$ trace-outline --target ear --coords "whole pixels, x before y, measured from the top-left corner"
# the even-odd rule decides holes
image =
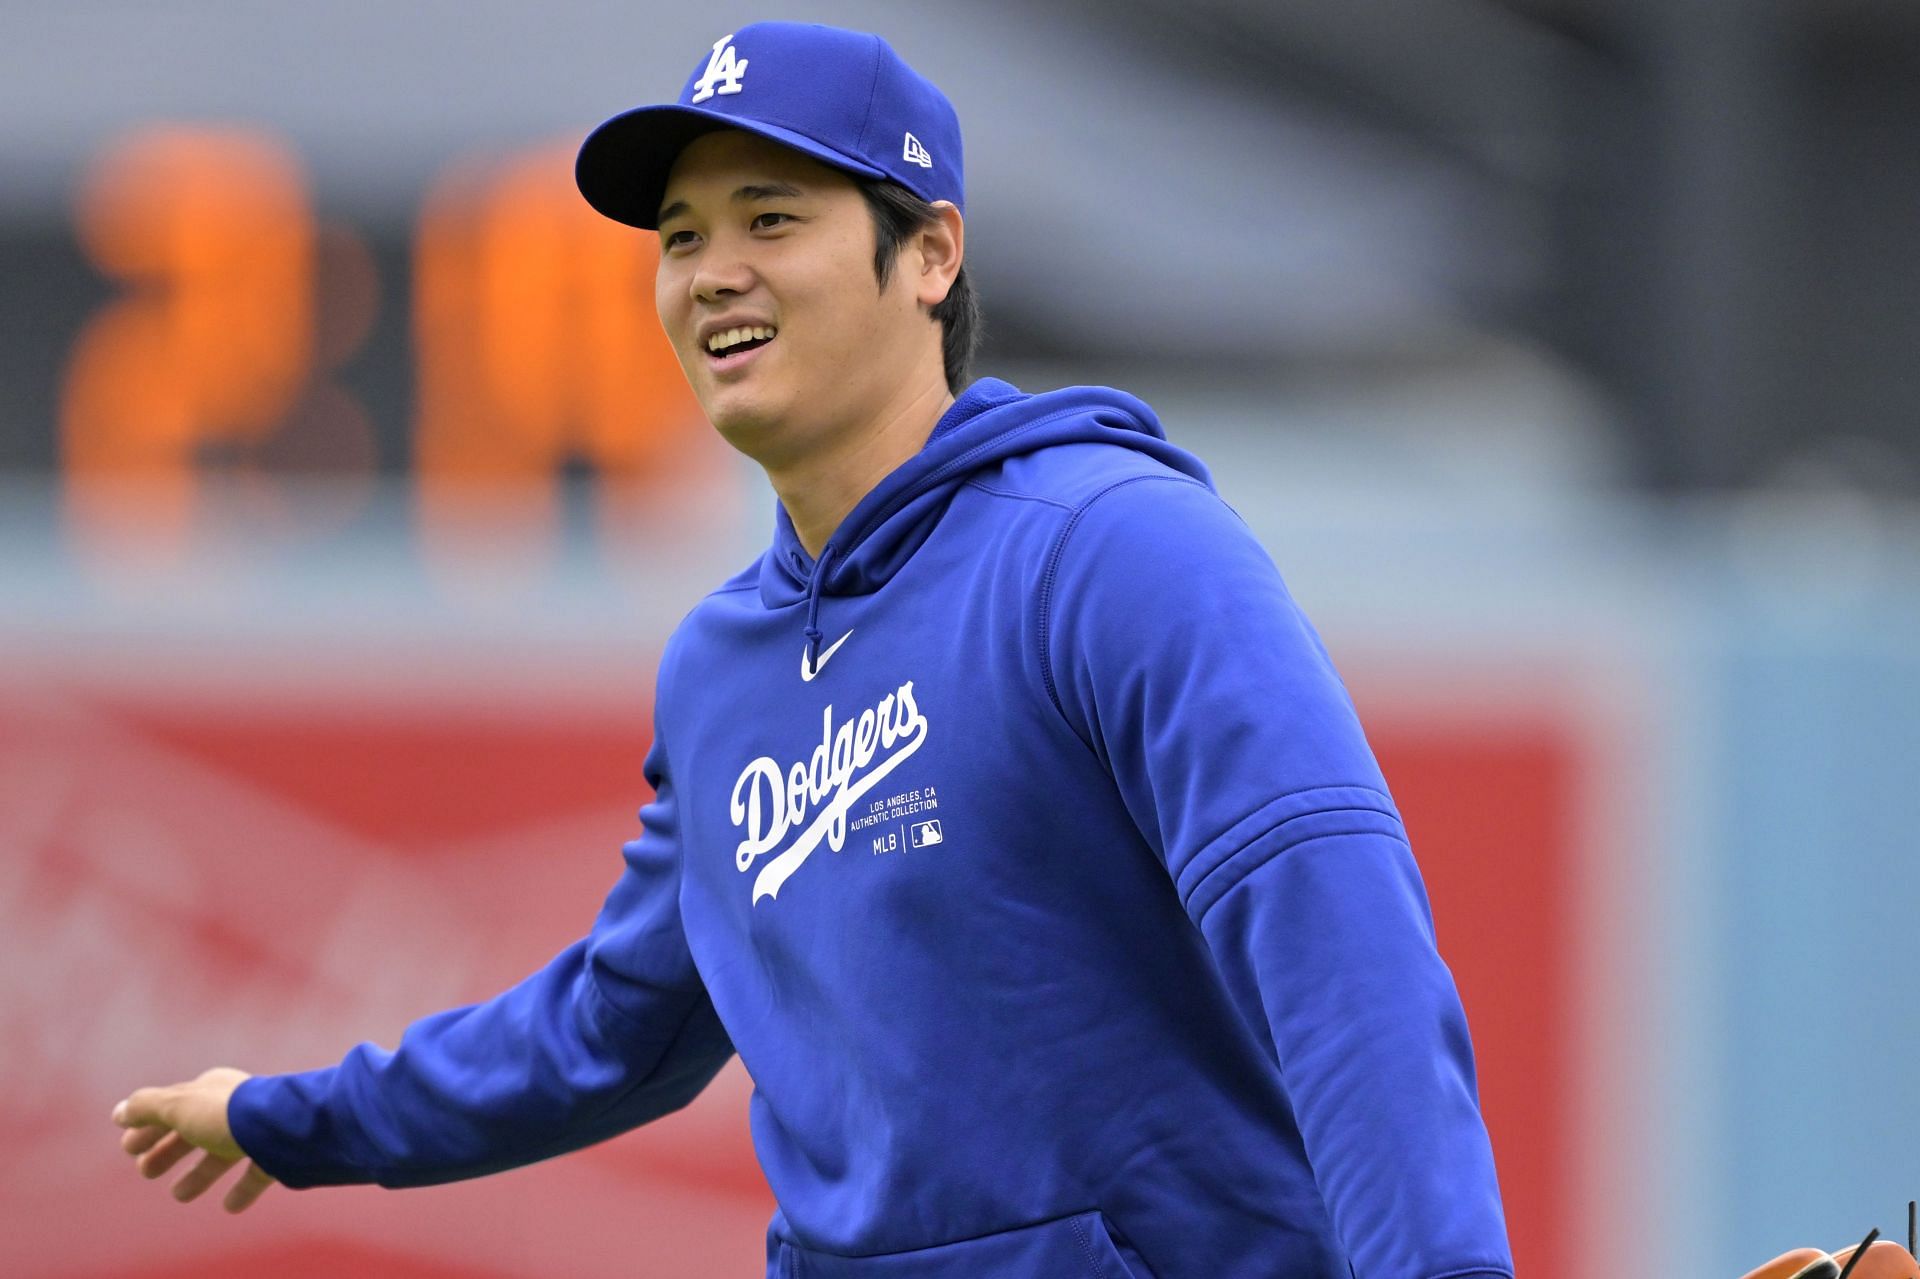
[[[950,201],[938,201],[933,206],[938,218],[915,233],[914,247],[918,255],[918,270],[915,282],[917,302],[929,308],[945,300],[960,269],[964,258],[964,224],[959,210]]]

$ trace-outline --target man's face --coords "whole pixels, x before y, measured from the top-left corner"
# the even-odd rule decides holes
[[[742,451],[771,466],[800,455],[836,430],[870,420],[887,406],[923,349],[932,320],[917,303],[909,271],[896,270],[882,291],[874,273],[875,230],[867,205],[851,177],[780,145],[741,131],[724,130],[699,136],[683,150],[671,171],[663,199],[656,295],[658,314],[696,396],[715,427]],[[718,355],[709,347],[709,333],[737,326],[773,329],[773,339],[736,354]]]

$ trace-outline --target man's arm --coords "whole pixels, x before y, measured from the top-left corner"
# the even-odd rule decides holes
[[[410,1026],[393,1052],[362,1043],[335,1066],[295,1074],[218,1079],[136,1093],[116,1113],[116,1121],[136,1129],[122,1145],[142,1159],[142,1171],[156,1176],[187,1150],[168,1155],[154,1126],[167,1124],[167,1106],[181,1116],[209,1109],[194,1102],[210,1089],[227,1091],[225,1151],[210,1119],[198,1115],[204,1140],[185,1139],[218,1160],[244,1152],[265,1175],[294,1187],[372,1182],[395,1188],[481,1176],[583,1147],[683,1107],[711,1080],[733,1051],[688,953],[678,910],[679,869],[675,802],[658,734],[644,766],[656,798],[642,810],[643,834],[624,847],[626,867],[589,934],[517,986],[485,1002],[428,1016]],[[181,1180],[196,1195],[198,1168]]]
[[[1511,1276],[1512,1266],[1492,1156],[1480,1111],[1465,1017],[1451,975],[1437,953],[1427,899],[1399,817],[1346,693],[1320,642],[1245,524],[1215,495],[1191,480],[1155,476],[1120,482],[1077,512],[1058,546],[1043,636],[1060,712],[1109,768],[1137,827],[1164,863],[1242,1015],[1279,1066],[1337,1234],[1362,1279]]]

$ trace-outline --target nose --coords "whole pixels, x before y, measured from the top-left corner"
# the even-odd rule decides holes
[[[700,254],[689,282],[690,295],[698,302],[715,303],[728,296],[746,293],[752,286],[754,279],[750,264],[734,244],[731,237],[715,237]]]

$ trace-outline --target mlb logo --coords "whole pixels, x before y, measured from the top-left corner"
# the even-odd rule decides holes
[[[910,828],[911,847],[917,848],[939,844],[943,841],[940,820],[931,820],[915,824]]]

